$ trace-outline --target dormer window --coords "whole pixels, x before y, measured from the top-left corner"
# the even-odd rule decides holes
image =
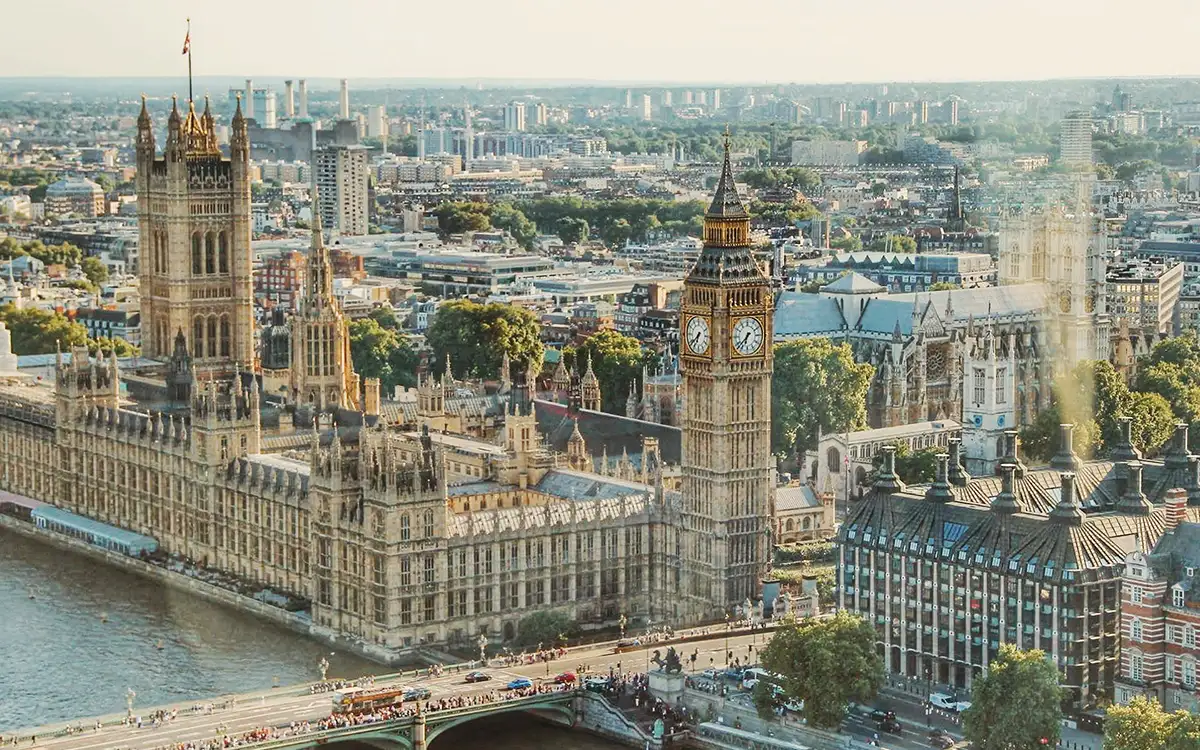
[[[1177,608],[1181,608],[1185,606],[1185,591],[1179,587],[1175,587],[1172,591],[1172,605]]]

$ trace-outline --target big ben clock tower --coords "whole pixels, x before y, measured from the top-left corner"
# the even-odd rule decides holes
[[[686,405],[683,422],[682,484],[684,539],[680,619],[691,622],[719,618],[735,604],[758,599],[769,556],[775,468],[770,446],[773,309],[772,282],[754,257],[750,241],[750,217],[736,189],[730,159],[729,138],[726,134],[723,166],[716,193],[704,219],[704,250],[685,280],[681,320],[681,366]]]

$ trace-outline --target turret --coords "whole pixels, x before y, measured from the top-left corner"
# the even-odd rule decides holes
[[[152,121],[147,109],[147,98],[143,94],[141,110],[138,117],[136,142],[137,162],[137,178],[140,186],[144,179],[148,182],[148,175],[155,153],[155,142]]]
[[[238,94],[236,102],[236,108],[231,123],[230,146],[231,160],[236,163],[240,158],[244,164],[249,162],[249,148],[248,125],[242,110],[241,94]]]

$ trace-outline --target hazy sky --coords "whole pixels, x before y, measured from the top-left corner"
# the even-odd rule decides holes
[[[1193,43],[1200,28],[1200,0],[711,0],[256,0],[115,0],[8,0],[3,16],[6,29],[0,49],[0,76],[186,76],[186,64],[181,52],[186,17],[191,15],[195,75],[357,77],[598,79],[611,81],[812,82],[1013,79],[1200,74]]]

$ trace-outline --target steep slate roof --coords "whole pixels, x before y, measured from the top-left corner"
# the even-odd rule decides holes
[[[595,457],[607,452],[610,458],[617,458],[625,451],[633,459],[641,454],[643,436],[657,437],[662,458],[665,463],[679,463],[681,459],[681,428],[602,412],[580,410],[573,415],[566,405],[544,400],[534,400],[537,427],[547,438],[552,448],[560,452],[565,452],[576,418],[590,454]]]
[[[845,294],[868,294],[886,292],[887,288],[856,272],[851,272],[820,288],[822,292]]]
[[[780,296],[776,307],[774,321],[774,333],[777,338],[796,337],[842,331],[846,329],[846,322],[836,300],[821,296],[784,291]]]
[[[593,522],[641,515],[649,512],[651,499],[644,494],[601,499],[586,502],[555,502],[545,505],[475,511],[468,514],[451,514],[448,520],[448,536],[453,537],[471,537],[482,534],[498,534],[532,528],[560,526],[566,527],[575,522]]]

